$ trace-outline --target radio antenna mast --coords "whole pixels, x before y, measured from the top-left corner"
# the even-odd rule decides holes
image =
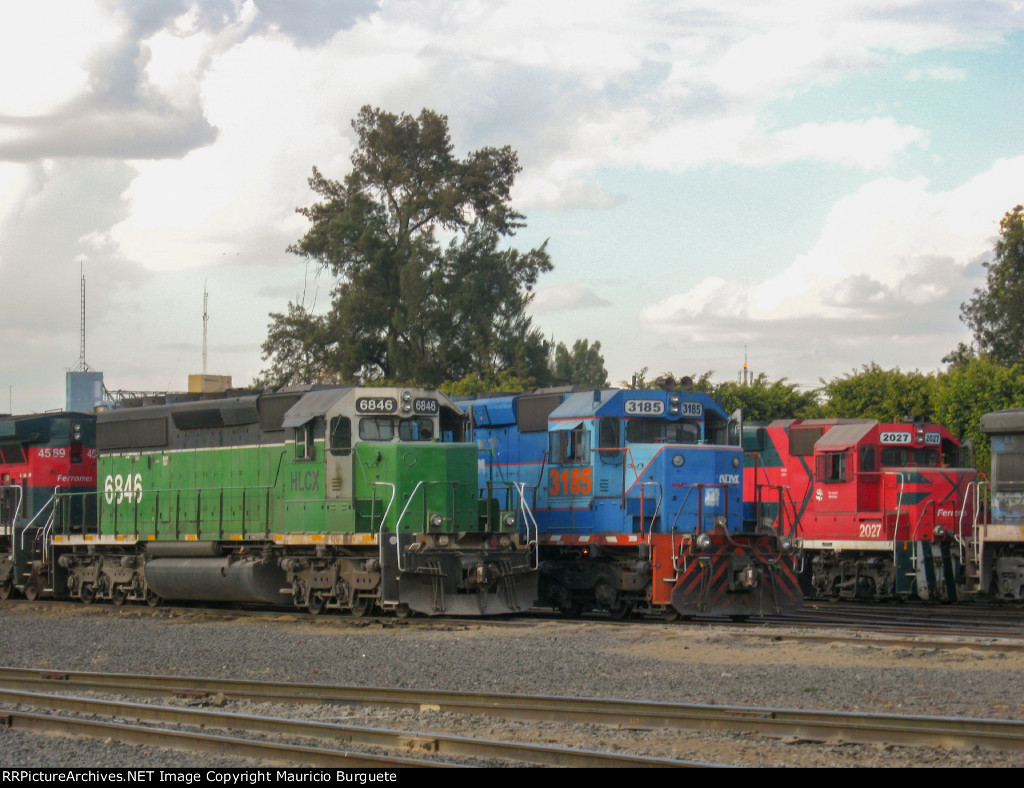
[[[76,372],[91,371],[85,359],[86,335],[86,281],[84,275],[84,263],[80,263],[80,339],[80,354],[77,366],[72,370]]]
[[[209,318],[208,311],[208,294],[205,281],[204,284],[203,326],[203,346],[202,350],[203,362],[202,370],[203,380],[203,387],[205,390],[205,380],[207,373],[207,352],[208,322]]]

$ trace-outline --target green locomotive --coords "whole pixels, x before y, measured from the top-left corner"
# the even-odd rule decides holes
[[[118,409],[97,416],[97,527],[76,529],[59,507],[50,544],[54,594],[86,601],[187,600],[293,605],[316,613],[335,608],[361,615],[377,609],[451,615],[499,614],[528,609],[537,596],[536,534],[520,535],[520,517],[500,512],[495,501],[477,499],[477,448],[463,441],[465,420],[459,408],[440,392],[407,388],[362,388],[348,386],[292,389],[239,397]]]

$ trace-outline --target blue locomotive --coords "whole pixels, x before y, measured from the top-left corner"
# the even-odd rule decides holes
[[[479,449],[480,485],[511,509],[521,508],[534,514],[540,538],[540,603],[572,615],[595,608],[620,618],[635,612],[663,611],[667,618],[698,615],[746,616],[783,614],[801,603],[792,535],[768,527],[762,532],[744,531],[742,495],[743,456],[739,413],[732,418],[706,394],[691,391],[550,389],[511,395],[468,398],[460,402],[470,417],[471,437]]]

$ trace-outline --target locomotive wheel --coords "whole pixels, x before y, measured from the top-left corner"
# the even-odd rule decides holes
[[[9,581],[5,581],[0,584],[0,600],[4,600],[9,599],[12,593],[13,587],[12,583]]]
[[[679,621],[682,617],[676,609],[668,605],[663,611],[663,619],[667,622],[674,622]]]
[[[33,584],[28,584],[30,585],[26,585],[23,592],[25,597],[28,601],[35,601],[39,596],[39,591],[38,587]]]
[[[83,604],[91,604],[95,601],[96,595],[96,591],[93,584],[83,584],[80,591],[80,599]]]
[[[572,618],[578,618],[582,614],[583,606],[582,602],[573,599],[572,601],[564,605],[559,606],[559,610],[565,617]]]
[[[371,597],[364,597],[355,602],[351,610],[351,614],[355,617],[362,617],[370,615],[372,613],[374,606],[374,599]]]
[[[311,594],[306,604],[309,613],[314,616],[319,615],[326,609],[326,602],[324,598],[315,594]]]
[[[624,600],[618,603],[609,611],[613,619],[618,620],[623,620],[629,617],[632,611],[632,603],[628,601]]]
[[[163,600],[154,592],[150,590],[147,590],[145,600],[148,606],[152,607],[156,607],[160,605]]]
[[[127,597],[127,591],[123,588],[117,588],[112,592],[112,596],[111,598],[114,605],[121,606],[125,604]]]
[[[397,618],[402,619],[407,619],[412,616],[412,612],[410,608],[406,604],[402,603],[395,609],[395,614]]]

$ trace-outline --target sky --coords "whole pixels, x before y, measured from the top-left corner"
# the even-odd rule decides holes
[[[512,146],[521,165],[512,200],[528,223],[510,242],[524,251],[546,241],[555,269],[541,278],[530,311],[536,325],[555,342],[598,341],[613,384],[642,370],[737,380],[746,358],[751,371],[810,388],[869,364],[931,373],[958,343],[971,341],[959,308],[983,282],[1002,216],[1024,200],[1024,1],[1014,0],[268,0],[3,0],[0,14],[0,411],[28,412],[64,407],[65,373],[81,361],[81,276],[86,280],[85,361],[112,390],[182,390],[203,367],[203,294],[208,292],[207,371],[247,385],[266,365],[260,353],[272,312],[285,312],[290,300],[318,310],[327,305],[333,282],[288,249],[308,227],[295,209],[316,202],[307,182],[314,166],[338,181],[348,173],[355,139],[350,123],[364,104],[415,116],[424,107],[447,116],[456,156],[487,146]]]

